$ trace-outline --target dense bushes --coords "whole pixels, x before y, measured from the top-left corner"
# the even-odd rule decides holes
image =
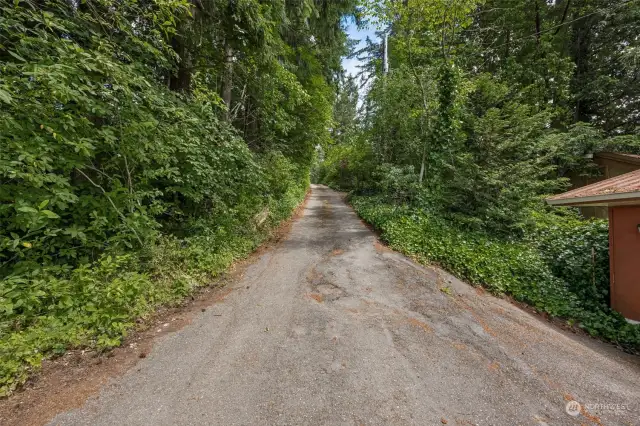
[[[608,308],[608,259],[605,255],[608,245],[606,222],[563,221],[562,225],[542,225],[541,237],[532,242],[499,240],[482,232],[470,231],[422,210],[400,205],[391,205],[376,197],[355,196],[350,200],[360,216],[380,230],[382,237],[394,248],[425,262],[434,262],[473,284],[484,286],[496,293],[507,293],[519,301],[526,302],[542,312],[574,322],[594,336],[599,336],[633,350],[640,350],[640,326],[628,324],[622,316]]]
[[[585,306],[596,308],[609,305],[610,278],[609,249],[609,232],[607,220],[593,220],[587,221],[565,216],[559,217],[552,215],[546,215],[552,217],[554,223],[550,224],[539,223],[537,231],[530,239],[531,243],[537,247],[553,274],[564,281],[567,285],[571,292],[579,296]]]
[[[222,2],[205,2],[209,10],[202,14],[188,0],[137,1],[0,0],[0,271],[0,396],[11,392],[46,357],[80,345],[102,349],[117,346],[138,318],[149,314],[160,305],[180,300],[255,248],[276,224],[288,217],[307,191],[312,142],[327,136],[326,110],[313,105],[332,93],[317,48],[301,42],[289,50],[272,21],[224,7],[235,21],[233,45],[238,59],[236,84],[244,83],[238,106],[233,112],[221,100],[216,72],[220,71],[219,45],[195,52],[196,46],[178,46],[194,31],[219,41],[221,27],[205,27],[220,17]],[[318,15],[313,7],[298,18],[318,32],[326,25],[340,33],[322,48],[325,57],[339,57],[344,38],[339,28],[340,13],[330,8]],[[239,27],[260,24],[269,44],[248,45]],[[289,99],[274,116],[266,116],[256,105],[268,99]],[[285,56],[263,51],[276,46],[297,59],[294,67],[285,61]],[[270,2],[260,13],[276,13],[285,7]],[[278,68],[277,78],[257,71]],[[296,56],[304,49],[308,62]],[[267,85],[259,78],[270,78],[274,85]],[[192,74],[177,84],[184,71]],[[250,111],[252,122],[241,115]]]
[[[187,236],[160,235],[146,239],[144,249],[133,252],[110,247],[93,262],[79,262],[75,268],[71,264],[47,265],[22,273],[14,272],[6,275],[0,284],[0,307],[3,311],[0,324],[0,394],[6,394],[27,377],[30,371],[39,366],[43,357],[63,352],[69,347],[86,346],[102,349],[117,346],[135,323],[136,318],[147,315],[160,305],[180,300],[198,287],[207,284],[211,278],[223,271],[234,261],[245,256],[261,242],[271,228],[289,215],[293,208],[303,199],[308,183],[292,172],[292,164],[287,160],[281,160],[278,170],[269,170],[267,174],[278,174],[283,179],[279,187],[286,186],[283,193],[266,197],[260,205],[239,204],[213,215],[188,220],[181,229]],[[266,213],[263,223],[258,224],[254,217],[259,213],[258,206]]]
[[[260,170],[248,148],[228,124],[219,122],[212,104],[188,101],[153,82],[153,69],[141,61],[130,61],[140,48],[147,49],[146,54],[162,57],[155,47],[121,43],[79,27],[82,22],[63,13],[38,13],[26,8],[6,6],[0,31],[4,45],[8,39],[12,61],[3,62],[1,78],[3,90],[9,95],[0,112],[0,170],[2,181],[0,192],[0,249],[3,260],[0,276],[14,276],[41,266],[77,265],[95,259],[104,250],[143,245],[161,226],[186,217],[222,211],[228,206],[254,202],[246,198],[260,191],[255,187],[261,180]],[[24,32],[16,41],[15,26],[23,26]],[[60,37],[58,33],[73,34],[73,38]]]

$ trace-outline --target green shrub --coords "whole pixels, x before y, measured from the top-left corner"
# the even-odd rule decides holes
[[[0,307],[3,311],[0,330],[0,394],[6,394],[25,379],[30,369],[38,366],[43,357],[53,353],[63,353],[69,346],[86,345],[101,348],[115,346],[135,319],[154,306],[159,293],[147,274],[137,272],[137,260],[134,256],[126,255],[114,257],[106,255],[93,265],[84,265],[70,272],[66,277],[58,271],[44,268],[19,277],[9,277],[2,281],[2,295]]]
[[[216,214],[232,206],[251,204],[248,199],[259,192],[262,170],[244,142],[230,125],[219,121],[215,105],[206,100],[184,99],[156,81],[153,65],[168,64],[172,56],[159,33],[140,44],[105,36],[84,21],[87,17],[73,12],[65,2],[50,2],[53,12],[42,13],[29,7],[3,5],[0,32],[3,47],[14,49],[0,68],[0,85],[5,95],[0,113],[0,278],[20,276],[40,266],[75,267],[96,260],[104,250],[116,252],[150,244],[160,227],[172,232],[188,218]],[[134,2],[124,2],[120,12],[141,13]],[[160,19],[162,10],[144,9],[148,19]],[[125,33],[131,30],[126,21],[111,23]],[[19,37],[16,28],[24,29]],[[130,60],[135,54],[139,61]]]
[[[610,275],[608,222],[604,220],[581,220],[570,217],[562,217],[562,220],[556,220],[552,225],[540,226],[531,241],[537,246],[545,261],[550,267],[554,275],[566,282],[572,292],[576,294],[586,304],[594,304],[596,308],[609,306]]]
[[[315,172],[318,176],[318,182],[322,183],[334,188],[363,191],[365,192],[371,189],[375,185],[371,182],[375,167],[372,156],[372,151],[370,145],[360,138],[352,143],[338,144],[331,146],[322,162],[318,166],[318,170]]]
[[[6,395],[27,378],[30,372],[39,367],[43,358],[61,353],[72,347],[110,348],[118,345],[135,324],[136,319],[147,315],[163,304],[178,302],[230,266],[234,261],[244,257],[262,242],[271,228],[287,217],[295,206],[301,202],[307,189],[307,183],[289,180],[287,187],[279,198],[271,197],[268,202],[271,212],[267,226],[258,228],[253,221],[253,215],[236,214],[241,208],[228,210],[226,214],[196,219],[190,224],[190,235],[182,238],[167,235],[157,238],[148,251],[112,256],[104,253],[97,262],[84,264],[74,269],[67,267],[49,267],[37,269],[24,274],[9,276],[0,283],[0,395]]]
[[[302,176],[309,169],[299,168],[279,153],[262,160],[251,151],[230,124],[218,120],[217,106],[205,96],[189,99],[168,90],[153,74],[170,65],[172,54],[159,33],[137,45],[128,38],[106,37],[92,25],[84,26],[86,16],[72,11],[65,2],[49,2],[50,10],[42,13],[33,8],[1,4],[0,39],[12,55],[4,55],[0,73],[0,304],[0,395],[10,392],[42,358],[74,346],[111,347],[118,344],[139,316],[147,315],[160,304],[178,300],[257,246],[268,228],[286,217],[302,197],[309,181]],[[263,230],[253,225],[253,217],[268,205],[272,218]],[[119,11],[138,15],[137,2],[123,2]],[[164,9],[147,8],[144,12],[150,20],[160,19]],[[108,22],[124,35],[132,30],[125,21]]]

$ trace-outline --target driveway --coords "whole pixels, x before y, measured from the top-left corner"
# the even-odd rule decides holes
[[[509,303],[470,286],[435,267],[423,267],[379,244],[376,237],[344,202],[340,194],[322,186],[315,186],[302,217],[295,222],[287,238],[265,252],[224,294],[220,301],[196,316],[191,324],[160,339],[146,358],[76,410],[57,415],[51,425],[521,425],[635,425],[640,417],[640,365],[638,358],[587,337],[567,332]],[[582,411],[571,417],[565,410],[568,399],[582,404]]]

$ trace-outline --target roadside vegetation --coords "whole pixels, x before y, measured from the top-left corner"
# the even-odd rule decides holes
[[[567,189],[570,176],[596,176],[599,172],[589,158],[597,151],[613,151],[640,154],[640,77],[638,34],[640,30],[640,2],[616,2],[601,0],[591,2],[502,0],[414,0],[407,2],[371,1],[366,14],[388,34],[388,73],[384,65],[384,43],[369,40],[365,48],[352,54],[363,59],[364,100],[358,77],[344,80],[336,102],[332,144],[321,151],[312,174],[314,180],[352,192],[351,201],[358,214],[381,232],[381,236],[394,248],[429,263],[436,263],[471,283],[504,294],[631,351],[640,350],[640,325],[631,325],[609,307],[608,227],[605,220],[584,220],[575,209],[550,209],[543,198]]]
[[[353,2],[228,0],[0,0],[0,396],[12,392],[46,358],[76,346],[105,349],[118,345],[139,318],[150,314],[160,305],[180,300],[255,248],[305,197],[315,146],[328,141],[337,74],[347,45],[341,17],[355,13]]]

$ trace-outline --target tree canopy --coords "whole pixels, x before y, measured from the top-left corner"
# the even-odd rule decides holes
[[[377,22],[388,35],[389,72],[385,74],[382,62],[383,43],[372,43],[356,54],[365,60],[362,75],[371,82],[364,104],[364,111],[358,119],[363,123],[355,132],[371,153],[368,169],[397,167],[400,174],[415,173],[413,193],[432,199],[431,206],[480,226],[507,233],[520,232],[530,217],[528,213],[541,196],[567,187],[563,178],[570,174],[587,174],[595,172],[585,157],[599,150],[639,151],[640,89],[640,64],[637,60],[640,5],[636,1],[452,0],[368,1],[367,15],[371,21]],[[355,139],[342,136],[336,143]]]

